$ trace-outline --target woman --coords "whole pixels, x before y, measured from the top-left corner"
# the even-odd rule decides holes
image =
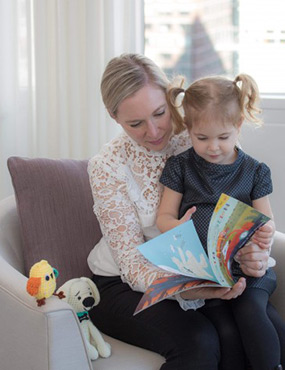
[[[173,128],[171,117],[166,99],[166,91],[169,86],[169,82],[161,70],[150,60],[142,55],[128,54],[110,60],[102,77],[101,90],[104,103],[109,113],[123,129],[123,133],[104,147],[101,152],[90,160],[88,169],[94,200],[94,211],[100,223],[103,237],[91,252],[88,258],[90,268],[94,274],[93,279],[100,291],[102,301],[90,314],[95,325],[106,334],[126,342],[160,353],[166,360],[161,369],[197,370],[202,369],[245,369],[244,356],[238,331],[230,313],[225,309],[223,313],[223,324],[219,333],[203,309],[204,300],[216,298],[227,300],[235,298],[241,294],[245,288],[245,281],[242,277],[232,289],[224,288],[213,288],[195,289],[173,299],[165,300],[133,317],[133,313],[143,293],[153,280],[166,274],[143,258],[135,248],[146,240],[159,234],[155,226],[156,212],[161,198],[161,187],[159,179],[166,160],[172,155],[184,151],[189,145],[190,140],[186,130],[179,132]],[[257,277],[263,276],[267,268],[268,252],[254,244],[250,244],[244,248],[239,257],[241,268],[245,274]],[[221,353],[224,343],[230,343],[234,350],[229,353]]]

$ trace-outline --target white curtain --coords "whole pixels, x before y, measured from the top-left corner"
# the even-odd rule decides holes
[[[6,164],[7,158],[12,155],[31,157],[70,158],[88,158],[94,154],[119,131],[119,126],[108,117],[102,103],[100,93],[100,81],[105,65],[111,58],[124,52],[143,52],[143,0],[0,0],[0,176],[0,199],[12,193],[12,187]]]

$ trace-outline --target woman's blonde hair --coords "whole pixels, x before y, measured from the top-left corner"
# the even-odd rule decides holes
[[[257,115],[262,113],[258,106],[259,98],[259,91],[256,83],[253,78],[245,74],[239,74],[233,81],[223,77],[215,76],[202,78],[194,82],[185,90],[181,87],[170,87],[167,93],[167,101],[176,127],[181,130],[186,127],[191,129],[194,123],[206,122],[213,120],[224,123],[233,123],[234,126],[238,126],[244,119],[250,123],[261,124],[261,120]],[[184,96],[181,104],[183,108],[185,117],[180,114],[178,108],[177,99],[182,92]]]
[[[122,54],[122,55],[114,58],[108,63],[102,77],[101,86],[101,91],[103,102],[109,113],[114,117],[116,116],[119,104],[125,99],[134,94],[148,83],[150,83],[162,89],[165,93],[169,84],[169,81],[164,73],[153,61],[141,54]]]

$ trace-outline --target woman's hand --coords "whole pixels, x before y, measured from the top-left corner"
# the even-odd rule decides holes
[[[262,248],[258,245],[252,242],[248,242],[244,247],[240,249],[235,258],[240,265],[240,267],[244,274],[253,277],[262,277],[265,273],[268,267],[269,251],[270,251],[269,247],[266,249]]]
[[[184,299],[188,300],[205,299],[220,299],[229,300],[235,298],[236,298],[243,293],[243,292],[246,287],[246,282],[245,278],[240,278],[238,282],[231,288],[216,288],[212,287],[200,288],[191,289],[181,293],[180,296]]]
[[[253,277],[261,277],[265,274],[268,267],[268,262],[272,240],[275,230],[275,226],[273,221],[269,221],[255,232],[250,241],[243,247],[239,250],[235,257],[235,259],[239,262],[241,270],[247,275]]]

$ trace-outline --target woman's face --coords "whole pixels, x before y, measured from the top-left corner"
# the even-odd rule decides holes
[[[172,133],[172,127],[171,118],[164,91],[150,83],[139,90],[133,95],[122,101],[117,110],[117,114],[114,118],[122,127],[127,134],[135,141],[139,144],[150,150],[159,151],[163,149],[167,144]]]

